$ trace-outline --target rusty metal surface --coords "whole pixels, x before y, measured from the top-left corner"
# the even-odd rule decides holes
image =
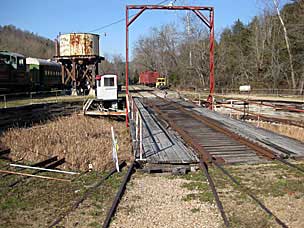
[[[60,56],[90,56],[92,55],[99,56],[99,35],[86,33],[72,33],[68,34],[63,34],[59,36],[59,52]]]
[[[261,155],[265,156],[270,159],[274,159],[274,154],[247,141],[232,133],[226,131],[216,124],[209,120],[207,120],[193,112],[186,110],[180,105],[168,100],[150,99],[145,101],[145,103],[162,118],[167,121],[172,129],[179,133],[186,143],[198,152],[202,159],[207,163],[217,162],[218,163],[247,163],[264,162],[265,160]]]
[[[49,226],[50,228],[53,227],[57,226],[62,220],[72,212],[76,210],[80,205],[84,201],[98,188],[108,179],[115,173],[117,172],[117,170],[115,166],[109,173],[103,177],[98,182],[88,189],[85,192],[82,197],[75,202],[68,210],[60,214],[59,217],[54,220]],[[126,164],[126,162],[125,161],[121,161],[119,165],[120,169],[124,167]]]
[[[274,218],[274,219],[281,227],[286,228],[288,227],[285,223],[274,214],[270,209],[266,207],[267,206],[247,188],[243,187],[239,181],[234,177],[225,169],[223,167],[216,163],[214,163],[215,166],[222,171],[224,175],[225,175],[235,184],[240,187],[240,188],[242,192],[247,194],[250,198],[260,206],[262,210],[264,210],[269,216]]]
[[[209,173],[207,164],[205,163],[201,160],[200,163],[200,167],[203,171],[208,181],[210,187],[214,196],[217,206],[223,220],[226,227],[230,227],[230,223],[229,222],[226,214],[223,207],[222,202],[221,202],[217,191],[215,186],[214,182]]]

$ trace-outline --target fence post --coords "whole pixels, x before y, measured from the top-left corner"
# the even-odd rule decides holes
[[[136,128],[135,137],[136,147],[134,157],[136,157],[136,153],[139,147],[138,132],[139,134],[139,114],[137,109],[136,111],[136,115],[135,130]]]
[[[138,130],[139,116],[138,109],[136,112],[136,133],[135,138],[136,136],[136,141],[138,141]]]
[[[199,92],[199,100],[198,105],[201,106],[201,96]]]
[[[143,132],[142,121],[143,123],[141,116],[139,120],[140,124],[140,138],[139,142],[140,152],[140,160],[144,159],[143,158],[143,143],[142,145],[143,141],[142,143],[143,139]]]
[[[232,111],[233,109],[232,110],[233,106],[233,101],[231,99],[230,103],[232,108],[230,110],[230,115],[229,115],[231,119],[232,115]]]
[[[259,109],[258,116],[258,120],[257,127],[260,127],[260,118],[261,108],[261,104],[259,104]]]
[[[131,107],[131,120],[134,120],[134,101],[131,96],[131,100],[130,98],[132,104]]]

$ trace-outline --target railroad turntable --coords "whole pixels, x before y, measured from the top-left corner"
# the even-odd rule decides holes
[[[28,91],[30,96],[29,105],[11,107],[15,102],[7,102],[8,94],[3,94],[4,108],[0,110],[0,227],[115,227],[119,228],[198,227],[212,228],[233,227],[282,227],[303,228],[304,224],[303,208],[304,202],[304,148],[303,101],[303,71],[297,48],[301,46],[301,33],[297,19],[301,17],[302,1],[293,1],[281,7],[273,0],[278,16],[269,10],[244,25],[239,18],[231,27],[224,29],[219,39],[215,39],[215,7],[182,5],[177,1],[162,1],[155,5],[125,5],[125,18],[96,29],[91,28],[95,22],[108,20],[116,8],[108,11],[105,3],[94,3],[98,12],[93,12],[92,4],[86,4],[87,10],[77,4],[59,6],[69,20],[61,20],[58,30],[71,32],[58,35],[54,42],[48,41],[38,45],[45,54],[34,58],[25,58],[33,55],[20,51],[23,38],[9,51],[0,51],[0,92]],[[160,23],[146,11],[187,12],[179,25],[170,24],[152,29],[150,34],[144,27],[139,27],[142,37],[129,37],[129,33],[138,29],[138,19],[148,16],[151,22]],[[43,100],[40,95],[33,99],[31,91],[65,89],[60,95],[76,95],[63,100],[51,98]],[[289,132],[288,137],[262,128],[266,120],[270,124],[285,124]],[[276,92],[277,98],[251,100],[248,95],[261,89]],[[94,32],[106,29],[125,21],[125,36],[110,30],[98,34]],[[84,32],[74,32],[76,26],[61,28],[67,21],[80,22],[79,14],[88,19],[76,25]],[[0,32],[11,29],[17,37],[24,32],[10,26],[0,27]],[[125,39],[125,56],[120,55],[122,50],[119,38]],[[284,101],[279,97],[287,92],[291,100]],[[6,31],[9,39],[0,39],[9,45],[11,31]],[[237,97],[227,94],[239,87]],[[100,38],[104,39],[105,49],[100,51]],[[295,129],[299,130],[298,136],[292,135]],[[289,31],[293,31],[293,36],[288,39]],[[55,53],[47,52],[55,46]],[[36,101],[42,104],[31,104]],[[45,96],[51,95],[51,90]]]
[[[233,171],[245,167],[252,167],[253,171],[257,168],[281,165],[295,174],[304,173],[303,165],[292,160],[302,159],[304,154],[304,146],[303,142],[279,135],[253,126],[242,121],[232,119],[178,98],[166,98],[169,92],[155,91],[147,95],[141,89],[138,93],[134,92],[130,101],[130,127],[133,139],[133,144],[136,159],[148,173],[159,172],[172,172],[176,174],[184,174],[199,167],[203,172],[212,190],[216,204],[226,227],[230,227],[233,223],[225,211],[226,196],[218,192],[221,187],[217,187],[216,180],[222,175],[237,186],[239,190],[254,202],[281,227],[290,227],[272,210],[270,205],[266,205],[254,192],[242,184],[236,175],[242,175]],[[293,186],[289,190],[286,185],[286,191],[293,191]],[[303,185],[296,181],[299,188]]]

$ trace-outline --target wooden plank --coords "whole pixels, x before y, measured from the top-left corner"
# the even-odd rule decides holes
[[[29,174],[17,172],[10,171],[4,170],[0,170],[0,173],[4,173],[8,174],[19,175],[28,177],[32,177],[45,179],[50,180],[55,180],[60,181],[71,182],[71,180],[66,179],[56,178],[44,176]]]
[[[136,105],[138,105],[138,109],[140,110],[142,115],[145,119],[143,126],[144,128],[144,140],[143,138],[145,155],[148,162],[165,163],[197,163],[197,157],[193,155],[191,151],[181,143],[177,141],[181,140],[173,137],[171,133],[160,127],[160,123],[157,123],[155,118],[152,117],[152,116],[139,101],[135,100]],[[148,127],[150,131],[148,133]]]

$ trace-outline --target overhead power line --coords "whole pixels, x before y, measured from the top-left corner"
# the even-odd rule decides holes
[[[92,30],[88,31],[89,32],[94,32],[105,29],[106,28],[107,28],[120,23],[126,20],[124,19],[126,18],[122,18],[118,20],[108,24],[102,26]],[[165,3],[171,0],[166,0],[162,1],[156,4],[159,5],[160,5]],[[137,14],[133,14],[128,17],[130,18],[136,15]]]

